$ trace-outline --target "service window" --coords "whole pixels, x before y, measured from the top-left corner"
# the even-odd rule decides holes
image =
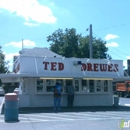
[[[36,92],[38,93],[42,93],[43,91],[43,80],[41,79],[37,79],[36,82]]]
[[[72,80],[65,80],[65,90],[64,90],[66,94],[68,92],[68,88],[69,84],[72,85],[73,85],[72,82]]]
[[[62,86],[64,85],[64,81],[61,79],[57,79],[56,82],[57,82],[61,85],[59,86]]]
[[[89,80],[89,92],[92,93],[94,92],[94,80]]]
[[[96,80],[96,92],[101,92],[102,85],[102,81],[100,80]]]
[[[104,92],[108,92],[108,80],[104,80],[106,81],[103,81],[103,84]]]
[[[46,82],[46,92],[52,92],[52,89],[55,85],[55,83],[53,79],[47,79]]]
[[[78,80],[74,80],[74,84],[75,92],[79,92],[80,80],[76,79]]]
[[[82,91],[88,91],[88,81],[86,80],[82,80]]]

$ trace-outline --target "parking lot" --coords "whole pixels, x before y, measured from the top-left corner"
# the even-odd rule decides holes
[[[84,130],[94,130],[92,129],[101,130],[110,130],[108,129],[115,130],[119,130],[120,124],[122,121],[123,118],[126,122],[130,120],[130,99],[128,98],[120,98],[119,106],[117,107],[75,107],[72,109],[70,109],[63,107],[61,111],[55,112],[57,111],[53,111],[53,108],[38,108],[30,109],[28,108],[19,110],[19,121],[17,122],[5,122],[4,119],[4,114],[1,114],[0,117],[0,125],[2,129],[3,130],[13,130],[17,129],[22,130],[26,128],[26,129],[31,130],[45,130],[43,129],[50,130],[73,130],[71,129],[79,130],[83,129]],[[0,101],[2,101],[4,97],[0,97]]]

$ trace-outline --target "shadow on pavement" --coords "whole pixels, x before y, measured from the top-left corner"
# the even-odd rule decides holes
[[[36,108],[38,107],[34,108],[20,108],[19,111],[20,114],[35,113],[47,113],[62,112],[91,112],[106,111],[130,111],[130,107],[128,106],[104,106],[100,107],[102,106],[97,107],[99,106],[94,106],[88,107],[84,106],[86,107],[74,107],[72,108],[62,107],[61,110],[57,111],[55,111],[54,112],[53,107],[42,107],[38,108],[40,107]]]

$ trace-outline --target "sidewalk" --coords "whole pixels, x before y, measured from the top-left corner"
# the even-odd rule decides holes
[[[47,113],[62,112],[88,112],[86,111],[90,112],[105,111],[130,111],[130,106],[124,106],[118,105],[120,106],[89,106],[75,107],[71,108],[65,107],[61,107],[61,110],[59,111],[55,111],[54,112],[53,107],[36,107],[30,108],[32,107],[19,108],[19,114],[35,113]],[[2,106],[1,105],[1,109],[0,113],[1,112],[0,114],[4,114],[4,102]]]
[[[71,108],[65,107],[61,107],[61,110],[57,112],[88,112],[86,111],[90,112],[103,111],[130,111],[130,106],[126,106],[121,104],[122,105],[116,106],[91,106],[75,107]],[[54,111],[53,108],[54,107],[39,107],[31,108],[28,107],[24,108],[19,108],[19,114],[35,113],[53,113],[58,111]],[[4,98],[0,105],[0,114],[4,114]]]

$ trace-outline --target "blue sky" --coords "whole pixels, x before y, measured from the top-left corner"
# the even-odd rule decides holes
[[[124,61],[124,66],[128,66],[126,60],[130,58],[129,46],[130,46],[130,7],[129,9],[130,1],[128,0],[81,0],[74,0],[70,1],[68,0],[64,1],[60,0],[0,0],[0,45],[2,46],[2,50],[6,56],[6,60],[10,60],[10,66],[12,65],[11,60],[14,55],[18,54],[22,47],[22,38],[24,42],[24,48],[43,47],[48,47],[51,45],[46,40],[47,36],[52,34],[53,32],[59,28],[63,29],[68,28],[75,28],[77,31],[77,33],[82,33],[82,36],[89,35],[89,31],[85,31],[91,23],[93,27],[93,36],[97,38],[101,38],[103,40],[107,42],[107,46],[109,49],[108,53],[112,56],[113,59],[122,60]]]

